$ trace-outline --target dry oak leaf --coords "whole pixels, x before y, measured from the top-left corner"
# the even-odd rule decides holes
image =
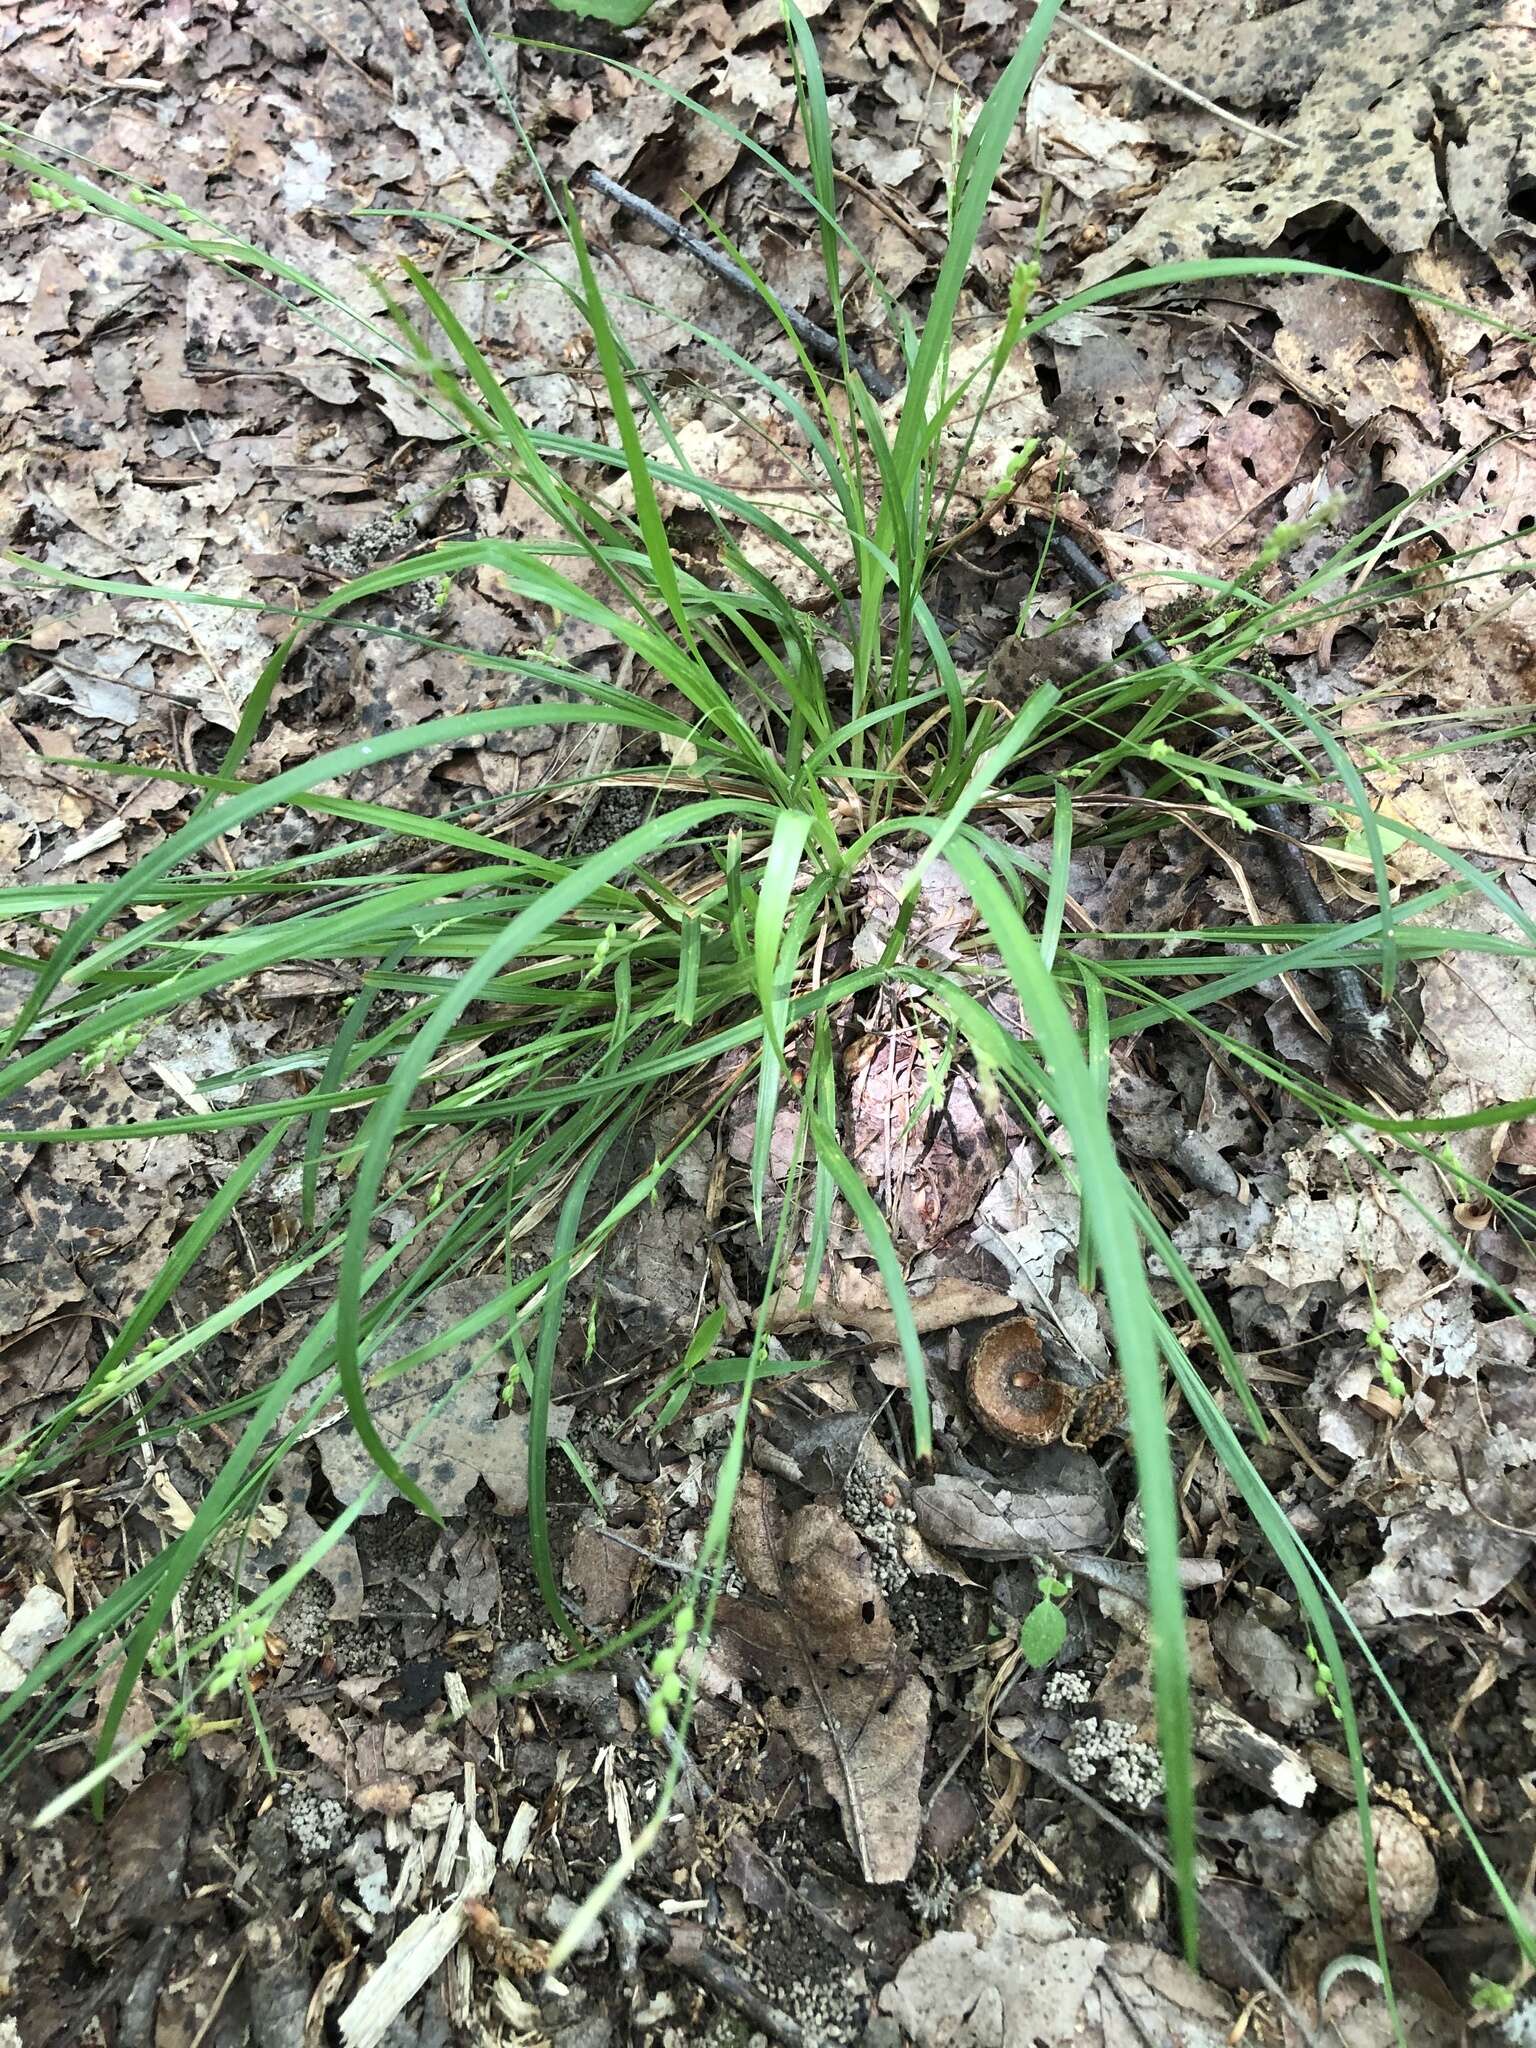
[[[1279,100],[1297,104],[1276,145],[1251,142],[1233,159],[1201,158],[1172,177],[1145,215],[1117,242],[1082,267],[1085,284],[1141,264],[1269,249],[1298,217],[1323,209],[1352,212],[1378,244],[1397,254],[1423,249],[1447,212],[1476,244],[1489,249],[1513,227],[1509,197],[1530,178],[1530,136],[1536,128],[1536,63],[1519,0],[1455,0],[1442,12],[1398,0],[1295,0],[1249,22],[1214,8],[1188,32],[1154,39],[1144,54],[1173,78],[1198,78],[1204,91],[1225,105],[1258,110]],[[1438,121],[1465,139],[1447,147],[1446,191],[1441,190],[1432,138]]]
[[[917,2048],[1143,2048],[1148,2041],[1178,2043],[1180,2048],[1220,2048],[1230,2039],[1231,2007],[1225,1996],[1174,1959],[1144,1944],[1114,1943],[1083,1934],[1042,1886],[1017,1896],[985,1889],[969,1895],[957,1909],[954,1926],[915,1948],[881,1996],[881,2012],[895,2018]]]

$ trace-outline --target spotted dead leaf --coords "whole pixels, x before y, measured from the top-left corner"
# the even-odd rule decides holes
[[[292,25],[309,32],[318,53],[330,52],[370,79],[387,78],[391,90],[378,93],[377,118],[410,134],[417,145],[432,190],[443,195],[461,217],[483,217],[493,207],[497,178],[510,153],[506,142],[496,137],[476,100],[457,87],[442,63],[431,24],[415,0],[306,0],[292,15]]]
[[[1362,729],[1379,734],[1362,766],[1363,777],[1374,798],[1389,875],[1396,882],[1409,884],[1444,878],[1449,864],[1441,854],[1393,830],[1397,823],[1445,845],[1453,853],[1484,858],[1520,858],[1520,849],[1512,844],[1509,825],[1463,755],[1444,755],[1401,768],[1379,753],[1381,712],[1374,707],[1355,715],[1347,708],[1343,720],[1345,730]],[[1367,858],[1360,835],[1352,835],[1351,848],[1363,863]]]
[[[1446,427],[1474,451],[1465,480],[1432,513],[1444,545],[1459,552],[1485,551],[1478,564],[1485,586],[1480,593],[1474,580],[1466,596],[1482,595],[1485,605],[1499,601],[1506,592],[1486,573],[1494,569],[1526,571],[1536,551],[1536,459],[1523,444],[1525,422],[1536,408],[1536,373],[1525,367],[1490,390],[1452,396],[1445,405]]]
[[[1442,1377],[1425,1384],[1390,1440],[1390,1474],[1396,1484],[1388,1496],[1380,1558],[1348,1595],[1351,1611],[1372,1626],[1390,1619],[1479,1611],[1524,1569],[1530,1557],[1536,1516],[1536,1379],[1532,1375],[1533,1337],[1514,1317],[1476,1328],[1477,1353],[1472,1372],[1453,1380]]]
[[[1142,318],[1127,322],[1097,311],[1057,322],[1048,333],[1061,389],[1052,413],[1057,429],[1072,451],[1076,486],[1087,496],[1094,496],[1115,481],[1125,447],[1147,455],[1157,442],[1173,344],[1167,327]]]
[[[1431,700],[1442,712],[1487,707],[1527,709],[1536,702],[1536,600],[1527,591],[1489,618],[1463,604],[1446,607],[1428,627],[1387,625],[1381,630],[1369,655],[1354,669],[1354,679],[1362,689],[1387,685]]]
[[[895,1652],[895,1635],[871,1554],[837,1508],[828,1502],[811,1502],[790,1517],[784,1532],[782,1560],[785,1593],[793,1616],[809,1646],[821,1649],[841,1663],[867,1668],[884,1666]]]
[[[1247,559],[1252,553],[1255,523],[1277,516],[1284,493],[1312,467],[1323,439],[1315,415],[1295,394],[1271,379],[1262,379],[1224,416],[1213,418],[1199,443],[1183,449],[1164,442],[1148,464],[1142,492],[1142,517],[1146,537],[1162,545],[1187,552],[1218,568]]]
[[[1324,406],[1342,423],[1355,429],[1394,409],[1412,419],[1416,432],[1432,438],[1440,427],[1433,365],[1409,301],[1360,281],[1331,277],[1289,277],[1262,286],[1259,295],[1281,322],[1271,347],[1274,358],[1312,403]]]
[[[136,1292],[154,1278],[183,1214],[187,1187],[198,1161],[197,1141],[180,1135],[123,1143],[107,1154],[83,1145],[36,1146],[0,1141],[0,1337],[40,1327],[63,1311],[102,1315],[115,1324]],[[163,1110],[162,1102],[138,1093],[115,1068],[62,1087],[51,1079],[39,1080],[7,1114],[11,1129],[63,1128],[146,1120]]]
[[[1345,10],[1326,0],[1293,0],[1250,22],[1216,6],[1148,46],[1147,56],[1175,79],[1194,79],[1221,104],[1257,113],[1279,101],[1295,105],[1276,145],[1251,141],[1233,158],[1203,157],[1176,174],[1132,228],[1082,269],[1090,283],[1131,266],[1269,249],[1296,219],[1321,209],[1353,215],[1377,244],[1394,253],[1422,250],[1447,213],[1476,245],[1490,249],[1515,227],[1510,198],[1527,174],[1518,139],[1536,120],[1536,69],[1527,26],[1510,0],[1462,0],[1442,11],[1412,6],[1408,0],[1364,0]],[[1439,119],[1464,139],[1448,145],[1443,188],[1432,137]]]
[[[491,1491],[499,1514],[517,1514],[526,1509],[526,1417],[497,1413],[505,1367],[494,1327],[467,1341],[451,1341],[443,1352],[370,1396],[369,1409],[376,1427],[405,1470],[445,1514],[461,1509],[473,1484],[482,1479]],[[405,1319],[368,1364],[370,1374],[445,1334],[492,1298],[495,1290],[467,1280],[439,1288],[426,1305]],[[357,1500],[377,1472],[373,1461],[343,1416],[319,1437],[321,1463],[339,1499],[347,1505]],[[395,1487],[382,1482],[361,1511],[366,1515],[382,1514],[396,1495]]]

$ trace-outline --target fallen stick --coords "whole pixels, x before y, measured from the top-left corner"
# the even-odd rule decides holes
[[[732,289],[761,303],[761,289],[744,269],[673,216],[598,171],[589,169],[584,180],[596,192],[667,236]],[[843,357],[838,337],[780,302],[779,311],[812,357],[841,368]],[[897,387],[868,361],[849,350],[846,361],[875,398],[882,401],[894,395]]]
[[[1207,1702],[1196,1724],[1192,1745],[1198,1755],[1293,1810],[1301,1808],[1316,1788],[1317,1780],[1300,1753],[1250,1724],[1222,1702]]]

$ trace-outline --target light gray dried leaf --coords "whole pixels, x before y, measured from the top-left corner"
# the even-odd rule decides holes
[[[1362,1289],[1369,1273],[1379,1301],[1389,1310],[1422,1293],[1421,1259],[1442,1254],[1445,1240],[1439,1232],[1452,1229],[1443,1181],[1426,1163],[1417,1161],[1399,1173],[1400,1189],[1369,1173],[1368,1162],[1355,1156],[1346,1142],[1336,1136],[1313,1139],[1289,1156],[1294,1188],[1263,1235],[1229,1269],[1233,1286],[1259,1285],[1269,1301],[1282,1303],[1320,1284]],[[1370,1152],[1373,1141],[1364,1137],[1361,1148]]]
[[[1301,1654],[1252,1612],[1229,1603],[1223,1606],[1211,1623],[1211,1639],[1219,1655],[1252,1695],[1262,1701],[1269,1715],[1289,1728],[1311,1719],[1317,1707],[1312,1670]]]
[[[1134,2048],[1151,2041],[1178,2041],[1182,2048],[1216,2048],[1229,2037],[1231,2006],[1221,1993],[1164,1953],[1139,1943],[1108,1943],[1082,1934],[1042,1887],[1018,1897],[982,1889],[959,1907],[956,1926],[915,1948],[881,1998],[881,2011],[896,2019],[917,2048]]]
[[[913,1491],[918,1530],[931,1543],[960,1555],[1003,1559],[1035,1555],[1045,1551],[1098,1550],[1113,1540],[1114,1517],[1099,1467],[1086,1454],[1056,1453],[1053,1480],[1031,1489],[990,1488],[954,1475],[939,1475],[932,1484]]]
[[[1386,1534],[1381,1561],[1348,1592],[1348,1608],[1364,1628],[1414,1616],[1435,1616],[1480,1609],[1497,1597],[1524,1567],[1531,1554],[1532,1542],[1520,1534],[1492,1528],[1463,1507],[1415,1511],[1395,1517]]]
[[[455,84],[443,65],[431,24],[414,0],[308,0],[294,20],[314,41],[375,78],[382,74],[394,88],[380,115],[414,137],[432,190],[454,189],[461,210],[476,196],[485,206],[493,203],[497,179],[508,153],[473,102]]]
[[[47,1648],[61,1639],[67,1630],[68,1621],[64,1604],[55,1587],[40,1582],[32,1588],[10,1616],[0,1636],[0,1696],[15,1691],[38,1662]]]
[[[932,1937],[913,1951],[881,1996],[881,2012],[895,2018],[919,2048],[1050,2048],[1076,2039],[1085,1997],[1108,1947],[1102,1940],[1082,1937],[1043,1889],[1036,1887],[1020,1897],[984,1890],[965,1900],[959,1912],[965,1924]]]
[[[1442,1084],[1449,1089],[1458,1081],[1473,1092],[1475,1106],[1522,1099],[1536,1093],[1536,963],[1527,952],[1508,953],[1452,952],[1426,966],[1423,977],[1424,1027],[1449,1058],[1450,1069]],[[1522,944],[1518,929],[1479,897],[1470,896],[1436,915],[1438,924]]]

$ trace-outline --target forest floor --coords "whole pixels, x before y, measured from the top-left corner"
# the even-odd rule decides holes
[[[912,1250],[948,1483],[1011,1502],[1003,1527],[915,1521],[885,1394],[903,1383],[887,1307],[849,1246],[809,1328],[824,1367],[761,1397],[725,1599],[673,1823],[595,1935],[552,1984],[546,1945],[649,1813],[659,1772],[634,1659],[510,1695],[551,1653],[527,1544],[520,1419],[485,1399],[436,1438],[440,1529],[385,1492],[283,1609],[255,1683],[263,1740],[242,1710],[122,1767],[100,1826],[78,1807],[40,1836],[26,1821],[87,1765],[102,1698],[79,1700],[20,1772],[0,1855],[0,2047],[298,2048],[313,2043],[883,2042],[973,2048],[1391,2039],[1378,1994],[1312,1888],[1312,1843],[1351,1800],[1341,1741],[1290,1591],[1203,1437],[1174,1412],[1196,1704],[1202,1743],[1203,1976],[1182,1966],[1164,1865],[1131,1460],[1118,1434],[1032,1456],[998,1449],[967,1411],[963,1365],[991,1317],[1042,1304],[1090,1355],[1105,1338],[1077,1276],[1074,1201],[1023,1144],[984,1189],[941,1152],[899,1166],[946,1219]],[[1016,263],[1038,250],[1048,299],[1138,264],[1271,250],[1360,273],[1204,282],[1074,316],[1036,343],[999,435],[1041,434],[1066,516],[1154,613],[1177,577],[1239,575],[1279,524],[1334,506],[1329,529],[1262,572],[1270,591],[1415,491],[1413,565],[1481,545],[1480,576],[1273,647],[1289,688],[1347,737],[1380,810],[1444,841],[1536,913],[1536,763],[1520,732],[1536,701],[1536,380],[1526,135],[1536,110],[1528,33],[1496,7],[1084,0],[1053,34],[976,249],[955,339],[995,331]],[[1526,1910],[1536,1849],[1536,1610],[1528,1577],[1536,1499],[1536,1251],[1428,1159],[1364,1138],[1391,1175],[1366,1179],[1356,1150],[1186,1035],[1153,1031],[1117,1052],[1110,1105],[1142,1190],[1219,1306],[1272,1431],[1255,1462],[1336,1586]],[[18,552],[77,573],[301,606],[432,534],[521,532],[515,498],[472,476],[441,420],[275,297],[99,217],[52,207],[16,175],[6,189],[0,521]],[[529,426],[608,438],[612,424],[561,233],[453,0],[19,0],[0,21],[8,117],[30,136],[182,197],[362,306],[403,249],[453,291]],[[768,412],[681,323],[790,373],[761,312],[578,182],[595,168],[678,214],[699,201],[791,308],[830,318],[810,217],[743,145],[625,67],[708,104],[797,172],[806,167],[780,3],[662,5],[626,31],[528,7],[482,22],[545,174],[573,187],[632,354],[713,476],[816,530]],[[0,597],[0,866],[25,885],[111,878],[164,839],[194,800],[176,781],[107,777],[83,761],[210,772],[283,626],[261,613],[85,595],[17,580]],[[695,1553],[734,1396],[635,1414],[715,1300],[737,1329],[754,1274],[735,1249],[749,1133],[724,1122],[586,1284],[559,1394],[603,1506],[555,1460],[550,1508],[564,1588],[587,1628],[615,1632]],[[72,1391],[239,1149],[221,1132],[151,1143],[0,1150],[0,1418],[18,1432]],[[967,126],[1029,19],[1021,0],[825,0],[809,6],[830,94],[844,228],[916,317],[947,239],[946,184]],[[186,1424],[0,1508],[0,1683],[10,1692],[72,1619],[190,1519],[224,1448],[201,1414],[292,1346],[325,1302],[294,1287],[193,1362],[177,1386]],[[1373,1790],[1435,1862],[1437,1902],[1393,1949],[1405,2028],[1425,2048],[1497,2020],[1479,1986],[1516,1980],[1516,1952],[1481,1869],[1379,1690],[1357,1687]],[[13,1125],[126,1122],[241,1096],[220,1079],[319,1041],[354,984],[320,960],[161,1027],[114,1065],[34,1095]],[[267,775],[343,740],[484,704],[487,675],[416,643],[317,636],[263,724],[245,772]],[[1536,1097],[1536,964],[1496,950],[1423,963],[1405,989],[1432,1116]],[[1284,918],[1213,814],[1081,851],[1070,879],[1080,931]],[[523,796],[529,845],[625,830],[634,792],[542,797],[543,785],[590,768],[566,726],[380,765],[348,793],[434,814]],[[935,597],[960,664],[981,671],[1020,619],[1038,637],[1073,601],[1006,520],[981,525]],[[611,639],[516,603],[485,573],[375,615],[502,655],[541,644],[618,685],[633,667]],[[334,1425],[291,1453],[239,1565],[247,1590],[286,1569],[361,1485],[361,1453]],[[1223,1029],[1321,1076],[1327,992],[1292,974],[1230,1003]],[[192,1280],[191,1317],[270,1266],[295,1235],[292,1184],[275,1175]],[[1072,1561],[1064,1643],[1043,1671],[1017,1655],[1045,1556]],[[1475,1169],[1517,1189],[1536,1176],[1536,1119],[1469,1132]],[[348,828],[296,811],[224,859],[299,854]],[[1377,901],[1359,848],[1334,847],[1323,885],[1341,919]],[[849,273],[849,332],[889,372],[898,358],[876,297]],[[1097,612],[1050,658],[1104,660],[1125,623]],[[1409,893],[1447,871],[1404,838],[1390,879]],[[196,1636],[230,1591],[210,1570],[177,1621]],[[1467,741],[1420,756],[1392,728]],[[165,1707],[147,1676],[128,1733]],[[1477,898],[1445,914],[1496,928]],[[1463,313],[1376,288],[1419,286]]]

